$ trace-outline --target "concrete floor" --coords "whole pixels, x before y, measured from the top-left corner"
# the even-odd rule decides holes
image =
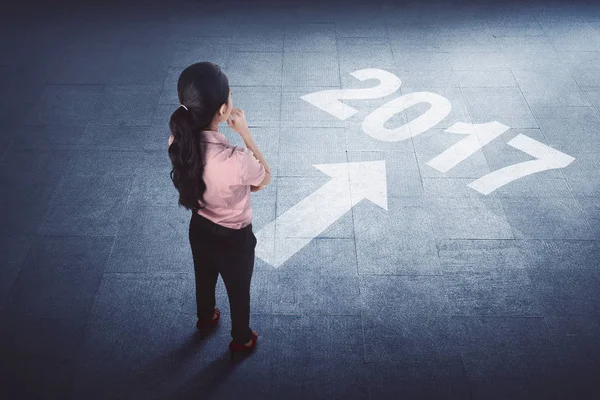
[[[1,189],[0,252],[0,398],[16,399],[589,399],[600,391],[600,57],[600,6],[581,2],[538,2],[534,5],[493,1],[383,2],[379,0],[346,2],[154,0],[137,4],[128,0],[66,6],[48,5],[2,13],[0,31],[0,185]],[[257,256],[252,285],[251,326],[261,334],[255,354],[237,363],[227,359],[230,323],[226,293],[219,279],[217,299],[224,314],[215,335],[202,341],[196,332],[193,267],[188,238],[190,212],[178,207],[167,154],[168,118],[178,105],[175,86],[178,75],[188,64],[206,60],[218,63],[229,76],[234,104],[244,109],[255,137],[276,175],[271,187],[253,195],[255,231],[263,243],[274,244],[274,254]],[[376,162],[385,164],[379,203],[367,197],[333,218],[309,239],[269,236],[268,226],[281,228],[305,198],[321,192],[333,178],[312,165]],[[377,98],[342,100],[353,114],[339,119],[340,103],[328,112],[301,97],[324,90],[374,88],[373,73],[400,85],[379,84]],[[493,171],[540,158],[524,175],[487,193],[474,183]],[[440,154],[454,162],[444,173],[433,167]],[[388,102],[404,95],[419,101],[412,108]],[[503,124],[503,131],[490,137],[490,122]],[[360,79],[350,74],[366,68],[376,69]],[[234,143],[242,143],[228,127],[222,130]],[[410,124],[426,113],[427,122]],[[438,111],[442,120],[428,124]]]

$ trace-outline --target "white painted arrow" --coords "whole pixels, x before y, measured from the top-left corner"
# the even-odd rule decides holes
[[[387,210],[387,190],[385,161],[379,161],[312,165],[333,178],[331,180],[270,223],[256,233],[257,239],[256,255],[269,264],[276,268],[280,266],[350,210],[363,199],[367,199]]]

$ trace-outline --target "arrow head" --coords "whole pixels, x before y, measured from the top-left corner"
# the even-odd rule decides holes
[[[340,180],[340,182],[349,182],[352,201],[352,207],[363,199],[367,199],[383,208],[383,209],[388,210],[387,194],[386,165],[384,160],[378,161],[359,162],[332,164],[319,164],[313,166],[331,177],[335,180]]]

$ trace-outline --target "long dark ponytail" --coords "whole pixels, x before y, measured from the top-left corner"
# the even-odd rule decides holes
[[[205,162],[204,157],[204,144],[201,140],[200,133],[210,125],[216,113],[222,105],[228,103],[229,91],[229,81],[218,65],[208,62],[201,62],[189,66],[181,74],[178,80],[177,87],[179,101],[184,107],[178,107],[173,113],[169,122],[170,129],[173,136],[173,141],[169,147],[168,152],[173,167],[170,173],[171,180],[179,193],[178,204],[189,210],[196,210],[203,207],[203,197],[206,187],[203,176]]]

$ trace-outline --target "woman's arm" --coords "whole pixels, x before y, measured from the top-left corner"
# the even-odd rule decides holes
[[[257,191],[263,188],[267,185],[271,183],[271,172],[270,168],[265,159],[263,155],[256,144],[249,130],[247,129],[240,134],[247,148],[251,150],[254,155],[259,162],[259,163],[263,165],[265,169],[265,177],[263,181],[256,187],[257,189],[252,191]]]
[[[231,111],[230,116],[227,120],[228,125],[241,136],[247,148],[252,151],[258,162],[264,166],[266,172],[264,180],[256,188],[261,188],[271,183],[271,170],[262,153],[256,144],[248,127],[245,117],[244,111],[238,108],[233,108]],[[256,191],[261,189],[257,189]]]

